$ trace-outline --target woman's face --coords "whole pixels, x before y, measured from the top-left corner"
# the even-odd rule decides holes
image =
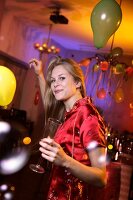
[[[77,91],[77,85],[73,77],[62,65],[59,65],[55,67],[52,72],[51,77],[51,88],[54,95],[57,100],[65,101],[75,96]]]

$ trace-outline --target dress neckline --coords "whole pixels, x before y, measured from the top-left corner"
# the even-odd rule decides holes
[[[86,97],[80,99],[75,102],[71,110],[69,111],[65,111],[65,118],[79,107],[79,106],[84,105],[87,103],[90,103],[91,102],[90,97],[86,96]]]

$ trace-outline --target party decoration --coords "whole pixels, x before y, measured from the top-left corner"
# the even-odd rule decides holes
[[[132,109],[133,109],[133,102],[129,103],[129,108]]]
[[[96,72],[99,70],[100,66],[97,64],[96,63],[93,67],[93,71]]]
[[[4,66],[0,66],[0,106],[6,106],[11,103],[11,102],[13,99],[16,89],[16,79],[12,71],[8,68]]]
[[[93,33],[94,46],[97,48],[101,48],[105,46],[110,37],[114,34],[120,25],[121,24],[122,16],[122,12],[119,4],[114,0],[101,0],[94,8],[91,14],[91,25]]]
[[[113,57],[117,57],[122,55],[123,53],[123,49],[119,47],[117,47],[111,50],[111,56]]]
[[[133,102],[131,102],[130,104],[129,102],[130,113],[130,117],[133,117]]]
[[[107,71],[109,66],[109,63],[106,61],[101,61],[100,63],[100,67],[102,71]]]
[[[128,75],[132,75],[133,73],[133,67],[130,67],[130,66],[126,68],[125,71]]]
[[[124,101],[124,96],[123,89],[120,87],[119,89],[118,87],[114,93],[114,99],[116,103],[120,103]]]
[[[92,99],[93,97],[93,101],[97,101],[98,100],[94,98],[98,98],[104,100],[105,100],[107,104],[109,106],[110,106],[112,102],[112,98],[116,103],[120,103],[123,102],[124,98],[124,93],[122,89],[121,90],[124,81],[126,81],[127,83],[128,78],[132,77],[133,73],[133,66],[128,66],[128,64],[124,62],[121,62],[119,58],[117,57],[122,55],[122,53],[121,48],[117,47],[114,52],[113,50],[114,56],[112,56],[110,52],[107,54],[99,54],[97,53],[91,57],[82,59],[83,62],[79,62],[79,67],[81,63],[85,65],[84,75],[85,73],[85,83],[87,88],[89,92],[89,97],[90,95]],[[88,75],[92,72],[91,83],[90,82],[90,78]],[[87,66],[88,59],[92,62]],[[133,93],[133,88],[129,91]],[[106,101],[107,100],[108,97],[108,101]]]
[[[106,96],[106,92],[104,88],[102,88],[98,90],[97,93],[97,97],[100,99],[104,99]]]
[[[80,67],[81,66],[88,67],[89,63],[90,65],[91,59],[89,58],[85,58],[79,62]]]
[[[86,86],[87,84],[86,79],[87,79],[89,72],[89,67],[91,60],[91,58],[85,58],[83,59],[78,63],[80,67],[86,67],[85,78]]]
[[[112,70],[114,75],[115,73],[116,75],[119,74],[124,73],[125,69],[124,70],[124,65],[120,63],[119,63],[117,64],[115,65],[117,66],[113,66]]]
[[[34,105],[37,105],[39,101],[40,97],[40,94],[38,90],[37,90],[35,94],[34,103]]]

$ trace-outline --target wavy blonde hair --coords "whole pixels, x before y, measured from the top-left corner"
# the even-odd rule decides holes
[[[76,82],[80,82],[81,83],[80,90],[82,97],[85,97],[86,95],[86,91],[85,87],[84,76],[82,70],[79,65],[79,64],[74,61],[74,60],[67,58],[64,59],[58,56],[59,57],[54,57],[54,59],[52,59],[48,66],[46,76],[46,81],[45,96],[44,104],[45,112],[45,124],[50,116],[57,119],[61,121],[63,121],[65,109],[65,107],[62,101],[57,101],[54,96],[51,89],[51,77],[52,71],[56,66],[61,65],[71,74]]]

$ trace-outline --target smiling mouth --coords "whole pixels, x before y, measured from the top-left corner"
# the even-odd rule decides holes
[[[56,94],[57,94],[63,91],[61,90],[57,90],[53,92]]]

